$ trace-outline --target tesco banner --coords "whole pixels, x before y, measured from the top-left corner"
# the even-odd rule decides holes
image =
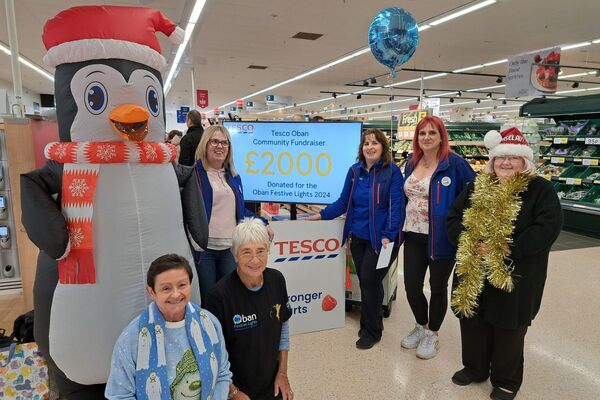
[[[346,255],[345,248],[342,244],[343,220],[334,220],[330,221],[284,221],[270,223],[275,235],[271,246],[268,266],[280,270],[285,277],[290,305],[293,315],[290,321],[290,333],[294,334],[343,327],[345,320],[345,307],[344,276],[346,264]]]

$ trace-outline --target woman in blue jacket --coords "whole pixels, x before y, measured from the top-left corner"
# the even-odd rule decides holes
[[[450,150],[447,131],[442,120],[434,115],[422,119],[417,125],[413,139],[413,154],[405,169],[404,192],[406,196],[406,218],[403,229],[404,234],[404,282],[408,301],[416,321],[415,327],[401,342],[402,347],[416,350],[417,358],[428,359],[435,357],[439,348],[438,333],[448,307],[447,282],[454,266],[456,249],[448,240],[445,227],[446,216],[455,199],[467,184],[474,179],[474,172],[468,163]],[[423,291],[424,278],[428,267],[430,276],[430,288],[431,292],[429,305]]]
[[[220,279],[236,269],[236,264],[231,250],[233,228],[245,217],[254,217],[253,213],[245,208],[241,178],[237,173],[234,166],[230,134],[224,126],[214,125],[207,128],[204,132],[196,150],[196,169],[209,223],[209,236],[207,249],[194,248],[194,259],[199,279],[199,283],[202,300],[206,294]],[[274,235],[272,229],[267,226],[270,238]]]
[[[402,191],[403,179],[400,169],[392,162],[389,144],[385,134],[377,129],[368,129],[362,134],[358,155],[358,162],[349,169],[340,198],[317,214],[310,216],[309,220],[330,220],[346,213],[343,235],[344,242],[351,235],[350,247],[360,284],[361,294],[361,315],[359,337],[355,347],[362,349],[369,349],[381,339],[383,329],[382,306],[384,291],[382,281],[390,268],[376,269],[379,253],[382,247],[386,248],[393,241],[395,246],[399,246],[398,235],[404,220],[404,196]]]

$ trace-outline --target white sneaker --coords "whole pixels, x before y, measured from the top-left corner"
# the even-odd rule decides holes
[[[425,334],[425,330],[423,326],[415,323],[415,328],[406,336],[402,339],[401,344],[402,348],[411,349],[417,348],[421,340]]]
[[[430,359],[436,356],[438,352],[439,348],[439,338],[437,334],[430,330],[426,329],[423,337],[419,343],[417,347],[416,354],[418,358],[425,359]]]

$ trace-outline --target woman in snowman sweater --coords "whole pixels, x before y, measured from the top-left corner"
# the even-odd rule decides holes
[[[232,376],[220,322],[212,314],[190,302],[192,270],[185,258],[175,254],[167,254],[156,259],[150,266],[147,276],[147,290],[154,302],[127,326],[118,339],[113,352],[111,369],[105,394],[109,400],[140,399],[156,400],[173,399],[183,399],[222,400],[227,398]]]

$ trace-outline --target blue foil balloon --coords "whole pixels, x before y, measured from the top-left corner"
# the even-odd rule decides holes
[[[369,43],[372,54],[379,62],[390,68],[393,77],[395,77],[395,68],[409,60],[414,53],[418,45],[419,37],[417,24],[411,14],[403,9],[392,7],[381,10],[371,23],[369,31]]]

